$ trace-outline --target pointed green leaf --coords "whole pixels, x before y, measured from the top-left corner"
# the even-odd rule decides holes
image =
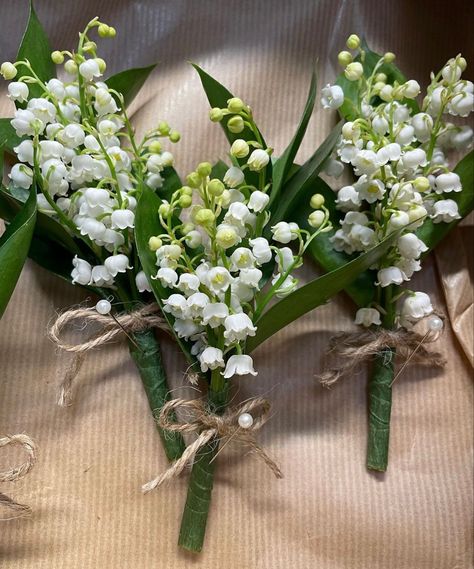
[[[11,154],[13,153],[13,148],[17,146],[21,142],[21,138],[17,136],[15,130],[10,122],[12,118],[0,118],[0,148],[2,148]]]
[[[317,81],[317,76],[315,71],[313,71],[308,96],[302,116],[296,132],[293,138],[281,156],[274,162],[273,169],[273,184],[270,196],[270,206],[280,193],[282,185],[287,178],[307,128],[308,123],[312,114],[314,107],[316,95]]]
[[[29,17],[26,29],[23,36],[17,56],[17,60],[21,60],[28,59],[39,79],[45,82],[56,76],[56,70],[51,58],[51,47],[47,36],[37,16],[31,0]],[[40,97],[43,90],[38,84],[29,84],[30,97]],[[20,67],[20,73],[27,70]]]
[[[356,278],[358,274],[366,270],[383,255],[398,237],[399,231],[391,235],[375,247],[343,266],[308,283],[278,302],[265,312],[256,323],[257,329],[256,335],[247,339],[247,349],[249,353],[271,336],[303,315],[324,303],[337,293],[345,288]]]
[[[474,151],[472,151],[459,162],[454,170],[459,175],[462,185],[462,191],[443,196],[446,199],[453,199],[458,205],[459,213],[462,219],[474,209]],[[427,219],[420,228],[416,232],[418,236],[428,247],[430,251],[458,224],[460,220],[456,220],[450,223],[439,223],[435,224],[431,219]]]
[[[276,203],[271,218],[270,222],[267,226],[267,231],[269,231],[271,226],[282,220],[291,220],[288,216],[290,211],[294,211],[295,205],[298,201],[301,188],[307,184],[311,184],[317,177],[323,168],[324,164],[331,154],[339,138],[343,122],[344,121],[340,121],[321,145],[311,157],[296,172],[284,185],[280,197]]]
[[[158,228],[159,222],[158,213],[158,209],[161,203],[159,196],[149,188],[144,187],[137,205],[135,225],[135,239],[138,253],[142,267],[146,275],[155,296],[157,302],[161,309],[163,309],[163,299],[167,298],[168,294],[163,287],[158,279],[152,278],[155,277],[157,271],[156,262],[156,254],[149,249],[148,242],[149,238],[159,232]],[[162,310],[162,315],[168,323],[170,329],[173,333],[183,353],[191,364],[196,364],[196,360],[190,353],[190,344],[179,338],[174,332],[173,327],[174,319],[170,314]]]
[[[205,92],[211,107],[226,108],[228,100],[234,96],[229,90],[208,74],[196,64],[192,64],[199,75]],[[248,141],[255,140],[256,136],[249,127],[245,127],[241,133],[235,134],[231,133],[227,127],[227,122],[233,115],[228,115],[221,120],[221,125],[230,144],[239,138]],[[258,173],[248,170],[244,170],[246,183],[258,187]],[[266,182],[270,181],[272,177],[272,167],[270,163],[266,168]],[[246,158],[236,160],[241,167],[246,163]],[[259,135],[265,146],[265,143],[262,135],[259,130]]]
[[[122,94],[124,98],[125,106],[128,107],[139,91],[151,73],[155,69],[156,64],[145,67],[129,69],[118,73],[108,78],[106,82],[109,88],[117,91]]]
[[[45,239],[55,242],[70,251],[72,255],[77,254],[81,256],[84,252],[82,248],[82,244],[75,240],[60,223],[47,215],[38,211],[36,217],[35,234]],[[9,222],[20,210],[22,206],[21,201],[13,196],[6,190],[2,188],[0,191],[0,216]]]
[[[229,167],[226,163],[221,160],[218,160],[213,166],[211,172],[211,178],[217,178],[221,180],[222,181]]]
[[[30,196],[18,214],[7,227],[0,240],[0,319],[3,314],[20,275],[22,268],[27,256],[34,229],[36,213],[36,190],[34,184],[30,191]]]
[[[183,186],[179,176],[174,168],[170,167],[166,167],[161,173],[163,180],[163,185],[157,189],[157,193],[160,197],[160,198],[165,200],[170,201],[173,193]]]

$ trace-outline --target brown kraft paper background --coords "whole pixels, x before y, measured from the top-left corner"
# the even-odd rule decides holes
[[[472,230],[466,223],[440,246],[435,264],[432,255],[412,283],[412,289],[426,291],[449,317],[444,333],[436,346],[450,361],[444,371],[410,367],[395,384],[389,471],[384,475],[369,474],[364,466],[367,424],[365,368],[327,391],[318,385],[313,375],[322,369],[322,354],[332,333],[353,328],[354,306],[342,295],[292,325],[262,346],[255,355],[259,376],[238,381],[238,399],[263,394],[275,404],[272,419],[259,434],[259,440],[279,462],[286,478],[278,482],[256,458],[228,449],[220,455],[204,552],[198,557],[179,552],[176,543],[187,483],[186,476],[144,497],[139,487],[167,466],[138,375],[122,342],[89,354],[78,381],[75,406],[64,410],[55,405],[57,381],[65,362],[44,335],[54,312],[86,299],[84,294],[28,262],[0,326],[0,433],[28,432],[39,444],[39,463],[26,479],[1,489],[34,509],[31,519],[0,523],[0,567],[7,569],[242,569],[470,569],[472,556],[472,369],[472,289],[468,266],[472,267]],[[408,76],[422,80],[460,50],[474,64],[472,39],[473,8],[466,2],[294,1],[139,1],[67,2],[36,0],[36,7],[54,48],[73,48],[79,31],[94,15],[117,28],[117,38],[98,43],[110,73],[159,60],[159,65],[132,106],[133,122],[141,133],[159,119],[166,119],[183,134],[181,143],[173,148],[179,172],[183,175],[199,161],[225,157],[226,143],[219,127],[207,119],[208,106],[196,74],[185,61],[195,61],[250,104],[267,141],[279,155],[292,136],[304,104],[313,62],[319,57],[319,85],[333,81],[338,68],[333,64],[349,32],[364,34],[374,49],[396,51],[398,63]],[[26,20],[27,2],[0,2],[0,60],[14,59]],[[328,133],[336,115],[317,108],[298,158],[305,160]],[[174,394],[192,396],[183,383],[185,364],[174,344],[163,338],[164,356]],[[0,116],[10,116],[13,109],[1,85]],[[315,269],[308,262],[303,279],[313,278]],[[1,465],[20,456],[2,453]]]

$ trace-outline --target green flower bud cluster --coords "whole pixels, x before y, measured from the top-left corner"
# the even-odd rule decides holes
[[[251,110],[240,98],[232,97],[227,102],[227,108],[222,108],[216,107],[211,109],[209,115],[212,122],[221,122],[225,117],[229,117],[226,126],[229,131],[234,134],[238,134],[242,132],[246,125],[245,123],[251,120]]]
[[[329,231],[332,227],[329,221],[329,213],[327,209],[324,205],[326,200],[322,194],[316,193],[311,197],[310,202],[310,207],[315,210],[309,215],[308,220],[308,224],[319,232],[325,232]]]

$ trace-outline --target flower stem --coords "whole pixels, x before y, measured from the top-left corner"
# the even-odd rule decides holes
[[[392,402],[392,385],[394,374],[395,348],[383,348],[374,358],[372,373],[368,388],[369,410],[369,427],[367,453],[367,469],[386,472],[388,464],[391,410]],[[384,307],[386,311],[382,324],[383,328],[392,329],[395,319],[395,307],[392,301],[394,294],[393,285],[385,289],[383,296]]]
[[[189,482],[187,497],[182,519],[178,544],[184,549],[194,552],[200,552],[203,546],[214,478],[215,463],[214,459],[219,447],[219,439],[214,439],[200,449],[197,454],[193,465]],[[219,414],[223,413],[227,405],[229,393],[229,382],[219,382],[211,380],[211,384],[208,394],[208,407],[211,412]]]
[[[129,351],[139,371],[152,413],[156,417],[165,403],[169,400],[169,391],[165,371],[163,366],[159,344],[152,329],[131,333],[131,337],[135,343],[129,342]],[[170,433],[158,427],[159,432],[167,458],[171,461],[178,459],[184,451],[185,447],[184,441],[180,433]]]

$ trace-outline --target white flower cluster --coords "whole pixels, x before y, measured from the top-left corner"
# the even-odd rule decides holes
[[[116,34],[112,28],[93,19],[80,36],[79,48],[75,53],[56,51],[52,53],[53,62],[60,64],[64,62],[65,81],[54,78],[43,84],[27,60],[2,64],[4,78],[17,79],[8,85],[9,98],[25,107],[17,109],[11,123],[22,142],[15,149],[19,162],[14,165],[9,175],[13,186],[29,189],[34,179],[39,191],[37,197],[39,210],[61,222],[67,230],[87,243],[98,259],[94,267],[85,259],[75,258],[71,276],[75,284],[111,287],[118,273],[123,273],[132,268],[134,214],[141,181],[156,190],[163,182],[160,173],[174,162],[172,154],[163,150],[158,138],[165,137],[176,143],[180,135],[163,122],[147,134],[141,143],[137,144],[123,104],[123,97],[100,80],[107,64],[96,54],[96,44],[87,38],[88,30],[97,26],[100,37],[112,37]],[[136,284],[139,291],[150,290],[144,273],[135,268]],[[40,97],[31,97],[29,85],[39,86],[43,92]],[[25,73],[17,78],[19,70]]]
[[[281,221],[271,228],[272,240],[283,246],[295,242],[295,252],[288,247],[272,245],[262,234],[270,216],[267,210],[270,185],[265,183],[265,171],[271,150],[256,142],[257,147],[244,166],[239,167],[235,158],[248,156],[249,144],[243,140],[236,140],[230,149],[235,164],[227,170],[222,181],[212,177],[211,163],[201,163],[186,179],[187,185],[176,191],[169,202],[164,201],[158,209],[162,233],[149,239],[149,247],[156,252],[158,270],[156,277],[169,294],[164,301],[164,310],[174,318],[174,329],[178,336],[192,342],[191,353],[197,357],[202,373],[210,371],[227,379],[235,375],[256,374],[251,357],[245,353],[246,338],[256,335],[256,320],[273,296],[281,297],[296,289],[297,280],[291,273],[300,265],[309,234],[299,229],[298,224]],[[212,109],[211,120],[220,120],[225,113],[246,113],[246,121],[255,128],[248,109],[239,98],[229,99],[227,109]],[[246,168],[260,173],[258,188],[244,183],[244,172]],[[277,271],[265,288],[264,269],[273,257]]]
[[[446,156],[448,149],[467,150],[472,144],[472,129],[467,126],[459,126],[445,120],[446,115],[467,117],[473,109],[473,83],[460,77],[467,64],[462,56],[451,59],[436,76],[432,73],[431,82],[420,110],[415,100],[420,92],[420,85],[413,79],[401,84],[388,85],[386,74],[380,72],[381,67],[396,57],[390,53],[385,54],[376,65],[370,77],[364,78],[362,63],[353,60],[351,54],[346,51],[339,54],[339,61],[345,68],[345,75],[348,80],[357,82],[359,98],[354,108],[355,119],[344,124],[341,137],[329,166],[333,174],[341,174],[345,164],[350,164],[357,179],[353,184],[340,188],[337,193],[336,206],[343,214],[340,225],[331,240],[335,249],[349,254],[369,250],[393,231],[403,230],[398,242],[377,265],[377,286],[383,288],[408,281],[421,267],[419,257],[428,249],[414,232],[429,218],[435,223],[450,222],[460,218],[457,203],[451,196],[462,190],[460,178],[455,172],[450,171]],[[407,328],[433,310],[427,294],[408,292],[399,314],[399,323]],[[328,85],[323,91],[322,103],[325,108],[336,109],[345,102],[342,87]],[[382,324],[378,308],[362,308],[357,314],[356,323],[366,326]],[[360,46],[357,36],[350,36],[347,47],[354,49]],[[362,50],[360,60],[365,58]]]

